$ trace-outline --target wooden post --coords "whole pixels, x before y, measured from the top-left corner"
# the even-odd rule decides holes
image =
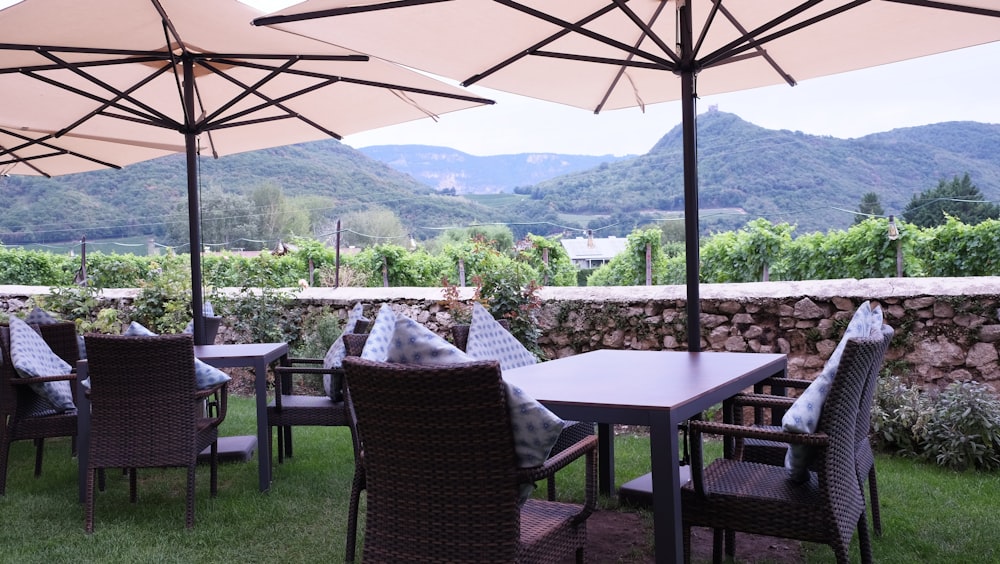
[[[314,286],[314,262],[312,258],[308,258],[308,263],[309,281],[310,287]]]
[[[340,252],[341,238],[341,220],[338,218],[336,225],[335,250],[335,274],[334,289],[339,287]]]
[[[652,262],[651,251],[651,244],[647,242],[646,249],[645,257],[646,267],[646,285],[648,286],[652,285],[652,267],[651,260]]]
[[[548,285],[549,281],[548,271],[549,263],[549,249],[545,247],[542,251],[542,261],[545,266],[546,273],[543,278],[543,285]]]
[[[460,287],[466,287],[466,283],[464,261],[463,259],[459,258],[458,266],[459,270],[459,283]]]
[[[389,287],[388,272],[387,259],[383,254],[382,259],[382,263],[383,285],[385,287]]]

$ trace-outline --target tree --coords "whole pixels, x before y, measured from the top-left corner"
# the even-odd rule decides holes
[[[858,209],[858,213],[855,217],[853,224],[858,224],[871,217],[886,215],[880,201],[878,194],[874,192],[868,192],[863,195]]]
[[[968,225],[974,225],[988,219],[1000,219],[1000,207],[986,200],[981,191],[971,183],[970,176],[966,173],[960,180],[957,176],[950,182],[941,179],[936,188],[914,195],[902,214],[906,221],[917,226],[926,228],[942,225],[946,222],[946,216],[953,217]]]
[[[259,249],[261,244],[252,242],[257,238],[254,208],[251,200],[240,194],[224,191],[219,187],[210,188],[201,196],[201,233],[203,243],[215,250],[238,247],[254,249]],[[190,241],[187,221],[170,223],[168,237],[174,245],[184,244]],[[188,209],[185,202],[178,207],[178,211]]]
[[[344,215],[341,222],[342,230],[342,244],[360,246],[369,246],[381,244],[410,245],[407,232],[398,216],[389,209],[382,207],[373,207],[365,211],[352,212]],[[336,229],[328,229],[332,232]]]

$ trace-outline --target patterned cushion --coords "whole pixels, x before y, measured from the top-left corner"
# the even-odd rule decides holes
[[[473,303],[472,316],[466,348],[467,354],[477,360],[498,360],[503,371],[537,363],[536,356],[529,351],[508,331],[478,302]]]
[[[440,336],[410,318],[397,314],[392,336],[386,354],[386,362],[415,365],[455,364],[469,362],[474,359]]]
[[[19,376],[25,378],[71,374],[72,367],[55,354],[40,335],[29,324],[12,316],[9,321],[10,333],[10,354],[12,363]],[[37,395],[45,399],[56,412],[63,412],[75,410],[73,399],[71,383],[65,380],[30,385]]]
[[[324,358],[323,367],[328,369],[341,367],[343,359],[346,355],[346,349],[343,341],[342,334],[354,334],[357,323],[362,320],[368,321],[363,315],[363,306],[359,301],[348,314],[347,321],[341,336],[337,338],[328,350]],[[334,401],[342,401],[342,376],[338,374],[323,374],[323,384],[326,394]]]
[[[883,322],[883,313],[879,304],[873,307],[867,300],[857,310],[851,320],[841,340],[821,372],[803,392],[784,415],[782,421],[784,431],[796,433],[812,433],[816,431],[823,404],[837,371],[841,357],[849,339],[880,336]],[[787,451],[785,465],[792,480],[800,483],[808,478],[808,465],[815,450],[805,445],[791,445]]]
[[[195,358],[195,367],[196,387],[199,389],[206,389],[227,381],[231,379],[226,373]],[[122,335],[129,336],[157,336],[157,334],[149,330],[139,323],[133,321]]]
[[[392,310],[388,304],[383,304],[380,309],[372,326],[362,351],[361,358],[382,362],[386,361],[388,357],[388,348],[392,338],[395,328],[396,315]]]
[[[60,322],[58,318],[52,314],[43,310],[38,307],[34,307],[24,320],[28,325],[39,325],[54,324]]]

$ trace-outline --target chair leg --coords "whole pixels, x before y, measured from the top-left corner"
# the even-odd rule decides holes
[[[547,479],[547,495],[549,501],[556,501],[556,481],[554,475],[550,475]]]
[[[187,529],[192,529],[194,525],[194,506],[195,482],[196,464],[191,464],[187,470],[187,484],[186,507],[186,517],[185,524]]]
[[[876,473],[874,464],[869,472],[868,478],[869,484],[870,501],[872,517],[872,521],[875,537],[881,537],[883,532],[880,514],[880,507],[878,493]]]
[[[277,443],[278,461],[281,465],[284,461],[284,442],[283,427],[275,427],[275,431],[277,435]]]
[[[858,524],[859,545],[861,556],[861,560],[862,564],[872,564],[873,558],[871,540],[868,529],[866,513],[862,511]]]
[[[0,440],[0,496],[5,495],[6,483],[7,479],[8,463],[10,443],[4,436]]]
[[[134,468],[128,468],[127,470],[129,477],[130,501],[132,503],[137,503],[137,470]]]
[[[210,496],[214,498],[217,496],[218,490],[218,444],[216,440],[211,444],[210,455]]]
[[[34,440],[36,451],[35,464],[34,473],[35,477],[39,477],[42,472],[42,468],[44,448],[44,439],[39,438]]]
[[[683,530],[682,540],[684,560],[684,564],[690,564],[691,560],[691,527],[684,523]]]
[[[355,563],[358,519],[361,492],[365,489],[365,482],[364,471],[360,467],[356,467],[352,483],[352,487],[350,495],[345,556],[345,564],[351,564]]]
[[[724,552],[724,541],[727,531],[723,529],[713,528],[713,548],[712,552],[713,556],[713,564],[721,564]]]
[[[92,534],[94,530],[94,476],[95,468],[87,468],[86,472],[85,491],[85,533]]]
[[[285,447],[286,451],[285,453],[286,457],[291,458],[293,457],[293,449],[292,430],[292,426],[284,426],[285,440]]]

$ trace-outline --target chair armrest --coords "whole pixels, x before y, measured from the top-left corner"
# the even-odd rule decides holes
[[[228,404],[228,380],[209,388],[197,390],[195,396],[197,401],[206,401],[206,415],[213,420],[212,426],[218,426],[223,422],[226,416]]]
[[[318,358],[289,358],[288,360],[292,365],[297,364],[318,365],[322,365],[324,359]],[[289,368],[288,366],[283,368]]]
[[[755,384],[755,387],[760,387],[764,386],[803,389],[809,386],[814,381],[810,380],[782,377],[770,377]]]
[[[829,442],[829,436],[825,433],[793,433],[771,428],[752,427],[709,421],[702,421],[690,420],[689,425],[690,439],[693,445],[696,438],[700,440],[700,435],[704,433],[744,438],[753,438],[793,444],[798,444],[814,446],[826,446]]]
[[[58,375],[23,378],[11,378],[10,382],[15,385],[26,385],[49,382],[62,381],[75,381],[77,377],[76,374],[67,374],[63,375]]]
[[[753,407],[776,408],[789,408],[794,403],[795,398],[765,394],[751,393],[740,393],[732,397],[733,407]]]
[[[585,465],[586,471],[585,501],[581,510],[574,518],[574,522],[578,523],[584,520],[596,509],[597,495],[597,447],[598,441],[596,436],[592,435],[584,438],[547,459],[542,465],[518,469],[519,483],[535,482],[553,475],[559,470],[565,467],[582,456],[586,457]]]
[[[274,382],[276,396],[292,394],[291,383],[291,376],[295,374],[324,375],[329,374],[331,375],[340,368],[325,368],[321,366],[283,366],[280,365],[272,367],[275,375]],[[320,365],[323,359],[305,359],[308,360],[318,360]],[[283,387],[287,388],[283,392]]]
[[[688,420],[692,480],[695,491],[701,496],[711,495],[705,490],[704,475],[704,463],[702,445],[702,433],[714,434],[740,438],[753,438],[820,447],[826,447],[829,443],[829,436],[825,433],[792,433],[773,429],[697,420]]]

